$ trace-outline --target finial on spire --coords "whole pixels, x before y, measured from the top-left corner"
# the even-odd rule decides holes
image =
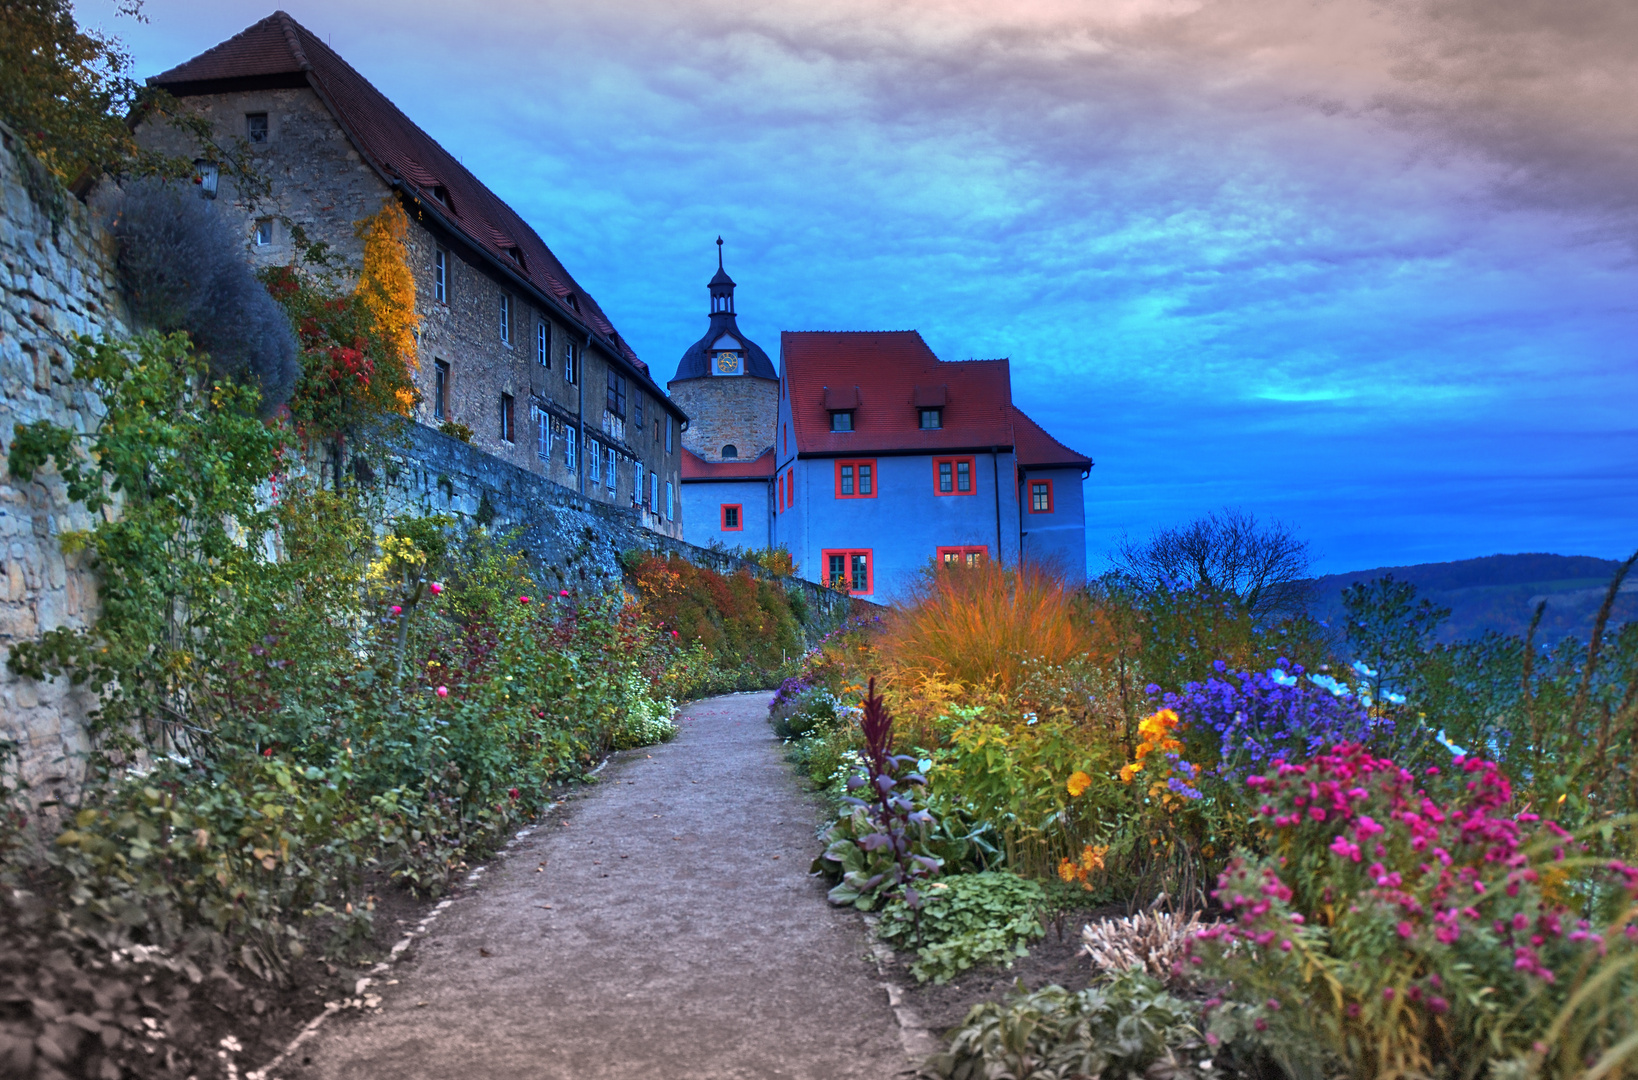
[[[719,270],[723,270],[723,238],[719,235],[716,240],[716,244],[719,250]]]

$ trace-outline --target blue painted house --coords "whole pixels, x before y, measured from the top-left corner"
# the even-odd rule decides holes
[[[915,331],[870,333],[820,332],[782,334],[773,483],[774,541],[789,548],[806,577],[826,583],[843,580],[853,594],[885,602],[902,599],[927,566],[995,558],[1014,565],[1020,559],[1049,561],[1076,579],[1085,575],[1085,531],[1081,484],[1093,462],[1055,440],[1012,404],[1009,360],[940,361]]]

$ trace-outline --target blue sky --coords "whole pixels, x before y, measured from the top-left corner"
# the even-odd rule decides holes
[[[917,328],[942,358],[1011,356],[1016,403],[1097,464],[1086,484],[1089,560],[1095,570],[1114,541],[1232,504],[1296,526],[1323,572],[1524,551],[1622,556],[1638,545],[1638,64],[1638,7],[1621,0],[1115,0],[1100,3],[828,0],[792,5],[632,1],[366,5],[287,0],[287,6],[530,221],[664,381],[704,326],[717,234],[724,235],[744,330],[773,353],[781,330]],[[148,0],[142,25],[85,1],[80,17],[122,35],[146,76],[194,55],[271,12],[265,5]]]

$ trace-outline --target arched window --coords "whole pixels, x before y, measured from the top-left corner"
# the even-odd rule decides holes
[[[738,455],[737,447],[733,444],[727,444],[722,447],[721,454],[723,459],[737,459]]]

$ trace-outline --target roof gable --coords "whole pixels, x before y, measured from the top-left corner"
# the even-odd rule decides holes
[[[1092,467],[1093,463],[1090,458],[1067,447],[1049,434],[1014,405],[1011,410],[1018,463],[1021,467],[1078,467],[1084,470]]]
[[[944,450],[986,448],[1010,449],[1014,445],[1008,360],[939,361],[916,331],[892,332],[787,332],[782,335],[782,357],[797,450],[809,454],[938,452]],[[941,428],[921,430],[917,402],[943,399]],[[830,431],[830,409],[853,409],[853,431],[843,433]]]
[[[390,182],[401,181],[408,195],[419,198],[426,211],[543,295],[556,301],[570,318],[585,324],[605,345],[641,372],[657,397],[666,398],[649,375],[647,366],[620,336],[592,297],[576,282],[530,226],[486,186],[326,44],[282,10],[194,58],[147,81],[180,97],[259,85],[293,76],[306,81],[325,103],[361,155]]]
[[[684,482],[698,480],[770,480],[776,472],[774,450],[770,447],[755,458],[718,462],[707,461],[685,447],[682,451],[681,462],[681,478]]]

